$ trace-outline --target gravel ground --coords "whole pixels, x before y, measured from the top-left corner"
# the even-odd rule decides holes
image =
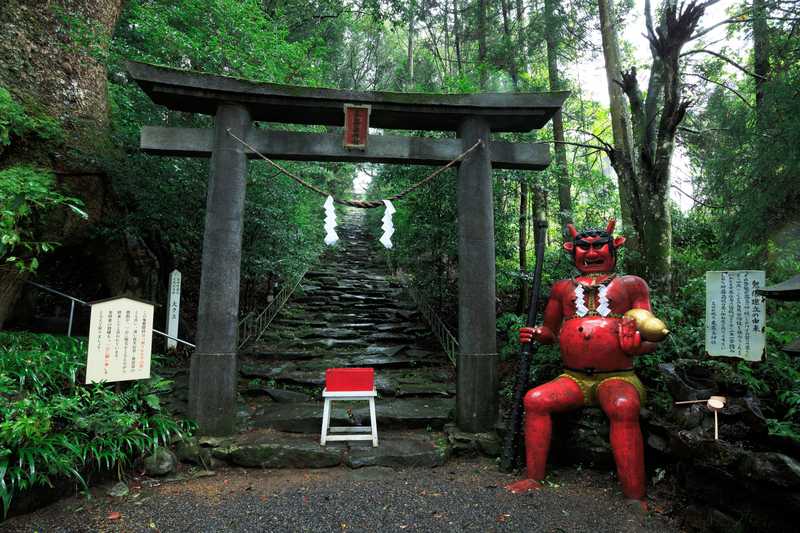
[[[318,470],[267,470],[219,469],[214,476],[169,483],[157,480],[135,478],[129,481],[130,495],[118,499],[106,495],[107,488],[95,488],[93,498],[71,497],[29,515],[12,518],[0,525],[2,532],[145,532],[296,531],[325,532],[339,531],[460,531],[593,532],[681,532],[662,512],[668,502],[650,499],[650,513],[640,512],[623,499],[616,481],[609,473],[572,469],[555,470],[550,476],[544,489],[524,495],[511,495],[502,487],[517,478],[499,472],[492,461],[475,459],[452,461],[442,468],[412,468],[398,471],[378,466],[356,470],[341,468]]]

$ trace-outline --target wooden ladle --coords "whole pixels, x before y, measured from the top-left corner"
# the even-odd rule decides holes
[[[702,403],[706,403],[708,409],[714,412],[715,436],[715,440],[719,440],[718,421],[718,412],[724,408],[727,402],[726,396],[712,396],[707,399],[683,401],[675,402],[675,405]]]

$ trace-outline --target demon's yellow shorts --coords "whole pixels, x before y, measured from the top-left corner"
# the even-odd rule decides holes
[[[606,373],[588,374],[578,371],[566,370],[558,377],[565,377],[574,381],[580,388],[584,396],[585,405],[597,405],[597,389],[604,382],[612,380],[621,380],[631,384],[638,392],[641,405],[644,405],[646,398],[646,392],[643,385],[633,371],[611,372]]]

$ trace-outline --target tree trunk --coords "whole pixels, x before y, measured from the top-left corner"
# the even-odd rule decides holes
[[[444,15],[443,30],[444,28],[444,52],[445,70],[448,76],[452,76],[452,64],[450,50],[450,41],[449,18],[449,1],[445,0],[443,5]]]
[[[479,70],[479,88],[485,91],[488,79],[488,69],[486,64],[487,54],[487,0],[479,0],[478,25],[478,36],[479,48],[478,52]]]
[[[769,49],[769,43],[766,0],[753,0],[752,4],[753,16],[753,40],[754,62],[754,71],[757,76],[755,79],[756,87],[756,118],[760,123],[763,119],[764,107],[765,86],[770,74]]]
[[[613,140],[613,152],[611,162],[617,175],[623,228],[627,231],[628,238],[626,245],[630,253],[626,254],[626,265],[631,272],[642,273],[643,269],[640,261],[641,255],[637,228],[641,228],[641,221],[635,217],[641,210],[636,209],[638,202],[636,196],[633,142],[631,128],[631,121],[624,94],[618,83],[621,78],[620,52],[615,24],[612,19],[613,9],[612,0],[598,0],[602,45],[607,79]]]
[[[123,0],[53,0],[49,2],[31,2],[19,0],[5,0],[0,15],[0,58],[0,81],[18,100],[36,103],[50,116],[60,118],[64,126],[78,142],[90,145],[103,134],[108,126],[108,103],[105,65],[89,54],[75,50],[81,47],[76,41],[87,36],[78,34],[80,28],[69,27],[70,22],[59,16],[60,11],[85,21],[100,50],[104,49],[122,9]],[[59,171],[60,185],[66,184],[73,193],[82,196],[92,220],[99,216],[102,206],[96,209],[94,199],[87,196],[98,190],[100,195],[110,187],[105,177],[92,170],[70,173],[59,167],[69,165],[61,160],[55,164],[50,156],[54,146],[34,144],[13,145],[4,152],[0,167],[19,161],[33,162],[43,167]],[[28,276],[9,269],[0,269],[0,328],[8,317],[21,291],[22,284]],[[47,239],[64,243],[75,229],[74,221],[67,219],[62,225],[48,222]],[[65,153],[76,147],[71,145],[58,150]]]
[[[514,91],[519,91],[518,80],[517,54],[514,48],[510,25],[509,13],[510,9],[509,0],[501,0],[501,7],[503,22],[503,32],[505,53],[507,54],[506,67],[512,80]]]
[[[3,323],[9,318],[10,314],[21,294],[25,282],[30,276],[28,272],[23,273],[18,271],[16,268],[9,265],[0,269],[0,329],[2,329]]]
[[[413,41],[415,12],[414,7],[414,3],[412,0],[408,5],[407,57],[408,73],[407,88],[410,89],[414,86],[414,45]]]
[[[559,213],[559,222],[562,234],[566,235],[566,225],[573,222],[571,199],[571,182],[568,169],[564,133],[563,116],[560,108],[553,117],[553,135],[556,142],[554,147],[556,164],[554,169],[556,173],[558,185]],[[545,14],[545,27],[549,83],[551,92],[561,90],[558,72],[557,52],[560,40],[560,32],[559,23],[554,14],[554,0],[545,0],[544,4]]]
[[[644,273],[651,284],[667,291],[671,288],[671,219],[669,207],[670,170],[678,126],[685,116],[689,103],[681,97],[680,55],[683,46],[691,40],[707,4],[693,0],[678,6],[676,2],[667,2],[663,8],[662,20],[657,31],[653,26],[649,0],[645,0],[645,15],[652,58],[648,90],[644,94],[639,88],[635,68],[623,73],[619,69],[618,48],[610,17],[612,0],[600,0],[601,27],[611,102],[612,125],[614,132],[614,150],[609,153],[619,179],[623,215],[627,214],[639,239],[638,250],[634,249],[634,263],[627,263],[628,270]],[[625,114],[626,109],[615,102],[614,94],[618,86],[628,98],[630,115]],[[641,253],[642,263],[635,262],[636,251]]]
[[[647,207],[642,214],[642,249],[643,255],[646,260],[646,276],[649,283],[654,287],[669,291],[671,284],[671,246],[672,242],[671,217],[669,203],[668,186],[665,191],[650,195],[646,203]]]
[[[461,0],[454,0],[454,7],[453,11],[454,15],[454,43],[456,56],[458,76],[463,75],[462,55],[461,50],[462,36],[461,19],[459,18],[461,14]]]

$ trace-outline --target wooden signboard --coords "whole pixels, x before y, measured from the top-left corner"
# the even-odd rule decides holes
[[[150,370],[154,305],[129,298],[121,297],[91,303],[91,312],[87,364],[86,369],[86,383],[128,381],[150,378]]]
[[[351,149],[366,150],[368,137],[369,121],[371,106],[367,105],[362,105],[344,104],[345,119],[344,148]]]
[[[765,299],[754,291],[765,286],[765,271],[744,270],[746,271],[722,271],[706,272],[706,352],[712,356],[738,357],[752,362],[761,360],[765,347]]]

